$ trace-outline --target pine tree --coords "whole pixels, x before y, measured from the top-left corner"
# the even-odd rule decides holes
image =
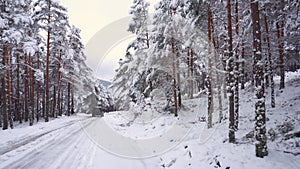
[[[180,13],[185,18],[186,22],[186,28],[183,28],[184,30],[186,41],[192,41],[190,42],[197,41],[196,38],[201,38],[200,32],[199,31],[208,29],[206,23],[205,25],[207,18],[207,6],[205,1],[189,0],[184,0],[183,7],[181,7],[185,10],[181,10]],[[197,50],[198,44],[194,43],[195,44],[186,44],[189,50],[188,52],[189,60],[188,58],[189,62],[188,66],[189,68],[188,74],[189,72],[188,90],[189,88],[189,98],[193,98],[194,90],[194,85],[195,81],[200,81],[200,79],[196,79],[197,74],[198,74],[197,70],[195,70],[197,66],[196,66],[195,62],[199,61],[197,57]],[[195,35],[196,32],[196,37]]]
[[[137,46],[143,46],[139,48],[149,48],[149,40],[148,23],[149,19],[148,12],[149,8],[148,10],[150,3],[145,0],[133,0],[133,4],[130,8],[129,14],[133,15],[132,16],[132,19],[129,25],[128,31],[133,33],[137,35],[136,43],[142,43]]]
[[[271,89],[271,107],[274,108],[275,108],[275,88],[274,90],[275,86],[273,76],[274,76],[273,61],[271,50],[271,45],[269,31],[268,20],[266,14],[264,16],[264,22],[266,35],[267,51],[268,57],[267,59],[269,68],[268,68],[271,86],[270,85]]]
[[[239,114],[239,90],[240,74],[239,70],[240,72],[239,53],[239,49],[240,45],[239,38],[240,40],[239,29],[239,5],[238,0],[235,0],[235,31],[237,39],[237,44],[235,48],[236,48],[234,52],[235,58],[235,64],[234,68],[235,72],[235,79],[234,90],[235,88],[234,95],[234,104],[235,108],[234,113],[234,126],[235,130],[238,130],[238,124],[239,120],[238,122]]]
[[[213,94],[212,77],[212,61],[211,57],[212,53],[212,30],[211,26],[212,14],[210,7],[210,4],[208,7],[208,43],[208,69],[207,80],[207,85],[208,93],[207,91],[208,99],[208,120],[207,125],[208,123],[208,128],[211,128],[212,126],[212,122],[213,104]]]
[[[13,127],[15,121],[22,123],[23,121],[29,121],[29,125],[33,125],[35,120],[39,120],[42,111],[45,118],[48,113],[56,117],[57,114],[55,101],[56,97],[57,83],[48,84],[49,92],[49,98],[54,105],[52,105],[46,99],[42,93],[46,91],[46,88],[42,82],[45,78],[43,71],[47,72],[45,68],[46,55],[45,50],[47,46],[41,34],[44,29],[47,33],[50,28],[52,30],[48,43],[48,54],[50,53],[48,76],[48,79],[51,83],[55,78],[59,68],[55,66],[58,48],[62,49],[64,57],[69,48],[65,44],[59,45],[63,42],[67,43],[68,21],[65,8],[59,5],[58,1],[44,0],[38,0],[34,1],[28,0],[17,0],[13,1],[0,1],[1,10],[0,15],[0,28],[2,33],[0,42],[1,48],[1,61],[0,65],[1,75],[1,87],[0,91],[1,95],[0,127],[7,130],[8,126]],[[71,90],[71,110],[73,113],[75,102],[74,93],[74,84],[72,81]],[[77,63],[83,64],[86,59],[76,59],[69,63],[73,64],[72,69],[78,69]],[[72,71],[72,77],[76,77],[81,78],[78,72]],[[65,104],[65,97],[59,100]],[[47,106],[49,111],[45,111]],[[50,22],[48,22],[50,17]]]
[[[45,84],[44,94],[45,98],[43,105],[43,108],[45,108],[44,117],[46,122],[50,121],[49,120],[49,116],[51,111],[50,100],[51,96],[50,95],[50,90],[55,88],[54,87],[54,86],[50,84],[51,79],[52,80],[50,75],[53,73],[50,69],[50,64],[51,66],[52,61],[49,57],[54,56],[55,52],[51,52],[51,48],[54,48],[49,44],[55,44],[54,41],[58,43],[60,43],[56,41],[55,33],[57,30],[55,26],[59,25],[66,20],[67,20],[66,12],[67,10],[56,1],[50,0],[38,0],[35,4],[35,6],[39,6],[41,9],[35,11],[35,14],[39,21],[38,21],[42,28],[47,32],[46,51],[46,64],[44,84]]]
[[[3,124],[2,129],[4,130],[8,129],[8,117],[7,108],[6,99],[7,101],[6,94],[6,77],[4,73],[2,76],[2,90],[1,94],[2,98],[2,109],[1,111],[3,120]],[[2,62],[2,66],[5,67],[6,65],[6,47],[7,46],[3,45],[3,51]]]
[[[251,9],[253,32],[253,48],[254,62],[253,69],[255,74],[254,75],[256,91],[256,96],[257,100],[255,104],[255,115],[256,113],[255,120],[256,118],[255,127],[255,135],[257,142],[255,146],[256,146],[256,156],[259,157],[263,157],[268,155],[267,146],[266,127],[265,102],[265,98],[264,93],[265,95],[264,76],[264,67],[262,63],[263,61],[262,55],[261,38],[260,16],[259,15],[259,6],[258,1],[252,0],[251,1]]]
[[[284,36],[283,30],[284,28],[284,24],[283,20],[281,21],[277,21],[276,24],[277,34],[278,42],[279,58],[280,77],[280,89],[284,89],[285,87],[285,73],[284,56],[284,49],[283,49],[284,47],[283,40],[282,40]]]
[[[229,142],[231,142],[231,143],[235,142],[235,122],[234,103],[234,65],[233,46],[232,26],[231,3],[231,0],[227,0],[227,18],[228,22],[227,26],[228,32],[228,58],[226,67],[227,67],[228,81],[227,83],[228,87],[228,91],[229,109]]]

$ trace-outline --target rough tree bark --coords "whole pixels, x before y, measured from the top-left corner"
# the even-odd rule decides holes
[[[8,129],[8,118],[7,109],[6,88],[6,79],[5,81],[6,77],[4,73],[2,76],[2,105],[3,103],[2,108],[2,112],[3,124],[2,129],[4,130]],[[3,45],[3,49],[2,53],[3,51],[2,63],[4,68],[6,69],[6,60],[7,56],[6,52],[7,48],[6,44]]]
[[[193,49],[188,49],[188,55],[187,59],[188,59],[187,65],[188,63],[188,87],[189,85],[188,92],[188,97],[191,99],[193,99],[194,87],[193,83],[194,83],[193,79],[194,71],[194,65],[193,67],[194,63],[193,65],[194,60],[193,55],[194,55],[193,53]]]
[[[52,112],[51,110],[52,114],[51,112],[52,115],[51,116],[55,118],[57,117],[57,116],[56,108],[57,104],[56,100],[57,101],[56,95],[56,91],[57,87],[54,85],[53,95],[53,99]]]
[[[177,73],[176,71],[177,76],[176,74],[177,78],[177,83],[178,99],[178,107],[180,108],[182,105],[181,89],[181,81],[179,67],[180,63],[179,58],[179,54],[177,51],[176,64]]]
[[[16,97],[16,107],[17,115],[17,119],[21,124],[22,122],[21,106],[20,102],[21,98],[20,100],[20,56],[21,55],[17,54],[17,82]]]
[[[39,121],[40,113],[40,83],[38,80],[36,83],[36,96],[37,94],[36,101],[36,119],[37,123]],[[37,56],[37,68],[39,71],[40,67],[40,54],[38,51]]]
[[[279,57],[279,61],[280,77],[280,89],[284,89],[285,87],[285,74],[284,57],[284,53],[283,46],[284,48],[282,37],[283,39],[284,34],[283,33],[283,28],[284,30],[283,26],[284,26],[282,23],[282,26],[278,20],[276,23],[277,34],[278,42]],[[283,23],[283,21],[281,22]]]
[[[13,68],[13,56],[12,51],[11,49],[9,56],[10,54],[10,72],[9,70],[10,76],[10,81],[11,79],[10,85],[11,93],[10,91],[11,97],[10,95],[11,99],[11,115],[12,117],[11,116],[12,124],[15,120],[16,122],[16,112],[17,114],[15,104],[12,104],[16,102],[15,97],[14,83]]]
[[[58,111],[58,115],[60,116],[62,115],[61,106],[60,107],[61,103],[61,93],[60,95],[61,91],[61,80],[62,74],[60,70],[61,68],[62,54],[60,50],[59,53],[59,58],[58,73],[58,82],[57,97],[57,108],[56,108]]]
[[[49,82],[50,64],[50,43],[51,29],[52,28],[48,27],[47,36],[47,46],[46,63],[46,71],[45,88],[45,100],[44,104],[45,110],[44,114],[45,122],[48,122],[49,120],[50,102],[50,95],[49,90],[50,86]],[[49,13],[48,18],[48,26],[50,26],[51,19],[51,15]],[[50,13],[51,7],[51,1],[48,1],[48,9]]]
[[[234,104],[235,108],[234,113],[234,126],[235,130],[238,130],[238,126],[239,110],[239,85],[240,79],[239,74],[240,76],[239,69],[239,37],[239,25],[238,4],[238,0],[235,0],[235,32],[238,39],[238,40],[235,52],[235,69],[234,73],[235,75],[235,85],[234,90],[235,88],[234,101],[235,102]]]
[[[208,99],[208,113],[207,124],[208,128],[212,128],[212,122],[213,104],[213,98],[212,81],[212,61],[211,57],[212,53],[211,49],[212,47],[211,42],[212,44],[211,25],[212,13],[209,4],[208,9],[208,59],[208,67],[207,80],[206,78],[207,83],[207,87],[208,93],[207,91]]]
[[[265,27],[266,35],[267,48],[268,56],[269,68],[268,68],[270,79],[271,95],[271,107],[274,108],[275,108],[275,87],[273,75],[274,76],[273,60],[271,51],[270,40],[269,30],[267,17],[265,14],[264,16]]]
[[[176,74],[175,55],[175,47],[174,36],[172,35],[172,60],[173,76],[173,86],[174,102],[175,108],[174,112],[176,117],[178,116],[178,108],[177,93],[177,89]]]
[[[68,106],[67,109],[68,107],[67,112],[67,116],[70,116],[71,114],[71,84],[72,83],[68,82],[68,89],[67,100],[67,104]]]
[[[28,81],[29,77],[28,79],[29,74],[28,67],[28,58],[27,54],[25,54],[24,69],[25,69],[24,78],[24,121],[27,122],[28,122],[29,114],[29,110],[28,106],[29,106],[28,102],[29,98],[29,83]]]
[[[10,71],[12,68],[10,63],[11,63],[10,59],[12,58],[8,55],[8,48],[9,47],[5,46],[4,51],[4,55],[6,56],[7,60],[7,80],[6,78],[7,82],[7,90],[6,94],[7,100],[7,115],[8,115],[7,117],[9,122],[10,128],[13,128],[12,112],[11,105],[11,76]]]
[[[72,85],[71,94],[72,92],[71,101],[71,114],[74,114],[75,113],[74,100],[74,80],[72,81]]]
[[[30,74],[30,101],[29,100],[30,106],[30,112],[29,125],[32,126],[34,121],[34,117],[35,113],[34,108],[34,79],[35,81],[34,77],[33,62],[33,57],[29,57]]]
[[[229,141],[230,143],[234,143],[235,141],[235,119],[234,114],[235,116],[234,107],[234,80],[235,82],[234,73],[234,65],[233,48],[232,29],[232,24],[231,5],[231,1],[229,0],[227,0],[227,18],[228,22],[227,26],[228,32],[228,58],[226,68],[228,75],[228,90],[229,110]]]
[[[12,98],[12,56],[11,54],[7,57],[9,57],[8,64],[9,69],[8,70],[8,80],[7,78],[8,84],[7,94],[8,100],[8,116],[10,127],[11,128],[13,129],[13,119]],[[8,54],[8,51],[7,52]]]
[[[245,55],[246,51],[245,46],[246,45],[244,39],[242,41],[242,51],[241,55],[242,59],[241,64],[241,73],[240,71],[241,75],[240,77],[241,85],[241,90],[245,89]]]
[[[255,104],[255,135],[257,142],[255,146],[256,148],[256,156],[259,157],[263,157],[268,155],[267,146],[266,127],[265,102],[265,98],[264,93],[265,95],[264,76],[264,67],[262,55],[261,38],[260,22],[259,11],[259,6],[258,1],[254,0],[251,0],[251,11],[253,31],[253,41],[254,63],[253,68],[254,72],[254,76],[256,91],[256,96],[257,100]]]

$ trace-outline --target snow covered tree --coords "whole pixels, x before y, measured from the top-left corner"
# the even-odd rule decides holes
[[[200,32],[207,29],[206,24],[204,24],[207,19],[207,14],[206,5],[204,1],[192,0],[185,0],[183,4],[183,10],[182,8],[181,15],[185,17],[187,28],[183,28],[185,33],[185,37],[188,38],[188,41],[193,41],[200,36],[201,34]],[[194,88],[194,84],[196,80],[197,82],[196,75],[200,72],[196,72],[195,67],[195,62],[199,61],[199,58],[194,57],[198,54],[195,54],[196,48],[199,46],[197,44],[193,44],[191,47],[189,44],[186,44],[189,51],[188,52],[189,63],[188,65],[189,69],[188,74],[189,72],[189,79],[188,84],[189,82],[188,88],[191,89],[187,92],[189,92],[189,97],[192,98],[195,91]],[[204,74],[203,71],[202,74]]]
[[[62,81],[67,81],[62,76],[63,67],[67,64],[66,60],[69,59],[68,72],[71,72],[70,79],[71,83],[70,88],[70,109],[73,113],[74,107],[74,83],[74,78],[90,77],[91,71],[86,74],[81,76],[80,71],[74,69],[89,69],[85,66],[77,66],[84,65],[85,59],[82,54],[83,46],[80,42],[80,50],[73,46],[69,46],[67,34],[69,33],[68,18],[66,14],[66,9],[60,5],[58,1],[54,0],[18,0],[14,1],[6,0],[2,0],[0,4],[1,9],[0,14],[0,26],[1,32],[0,47],[0,69],[1,87],[0,91],[1,95],[0,103],[1,108],[0,115],[0,125],[3,129],[12,128],[15,122],[29,121],[29,125],[33,125],[35,121],[39,121],[40,117],[44,117],[45,121],[49,121],[49,117],[56,117],[65,111],[66,93],[57,94],[57,90],[66,90],[66,85],[62,85]],[[67,58],[70,47],[75,51],[72,58]],[[76,40],[76,46],[81,40],[80,38]],[[48,72],[48,76],[44,76],[44,72]],[[46,97],[45,93],[48,89],[48,96]],[[51,36],[46,36],[46,42],[44,36],[49,34]],[[45,82],[49,81],[48,86]],[[61,102],[61,104],[56,103]]]
[[[209,4],[208,9],[208,44],[208,66],[207,83],[208,93],[207,91],[208,99],[208,123],[207,121],[208,128],[211,128],[212,126],[212,122],[213,106],[214,108],[213,102],[214,104],[213,99],[214,95],[213,94],[212,77],[212,57],[211,59],[212,51],[212,22],[211,24],[212,18],[212,12]]]
[[[126,50],[126,55],[124,61],[120,61],[120,66],[114,79],[112,88],[115,94],[116,103],[118,108],[124,109],[128,109],[130,103],[137,104],[137,101],[142,104],[143,102],[142,100],[148,95],[149,87],[147,86],[151,86],[151,81],[146,84],[146,79],[149,72],[144,61],[147,60],[147,55],[146,51],[149,47],[149,40],[148,21],[149,23],[148,9],[150,4],[145,0],[134,0],[133,4],[130,8],[129,12],[132,16],[132,20],[130,21],[128,31],[134,33],[136,37],[128,46]],[[127,79],[125,83],[123,78]]]
[[[7,81],[6,89],[7,93],[6,98],[6,109],[8,114],[7,118],[9,119],[10,127],[13,128],[13,120],[15,119],[16,115],[20,113],[15,111],[15,104],[13,104],[16,100],[20,100],[19,94],[17,98],[13,97],[14,94],[21,92],[18,90],[14,90],[15,86],[13,82],[14,80],[15,69],[16,67],[14,63],[16,59],[15,53],[22,52],[29,54],[34,53],[35,43],[34,39],[29,38],[31,31],[30,27],[32,22],[30,17],[30,13],[31,5],[30,1],[2,1],[1,4],[2,7],[1,18],[4,18],[4,23],[6,23],[6,27],[2,32],[3,38],[2,36],[3,54],[3,58],[6,63],[6,83]],[[28,112],[25,112],[25,117],[27,117]],[[33,110],[29,113],[33,115]],[[30,66],[27,64],[25,64],[25,67]],[[32,51],[34,52],[28,52],[28,50]]]
[[[134,64],[132,64],[133,60],[133,58],[130,52],[127,52],[123,61],[122,58],[119,62],[119,67],[116,71],[116,73],[113,80],[113,84],[111,88],[112,88],[116,107],[118,109],[129,109],[129,104],[131,101],[129,87],[130,89],[131,78],[132,72],[133,74],[135,73],[130,71],[132,71],[132,66],[134,66]]]
[[[233,48],[232,21],[231,1],[229,0],[227,0],[227,18],[228,24],[227,22],[228,36],[228,59],[226,65],[227,72],[228,76],[228,83],[227,81],[228,89],[229,110],[229,142],[233,143],[234,141],[235,143],[235,122],[234,103],[234,80],[235,82],[234,75],[234,63]]]
[[[35,3],[36,9],[35,14],[40,20],[41,26],[47,33],[46,51],[47,51],[46,56],[46,60],[45,81],[45,100],[44,104],[45,110],[44,117],[45,115],[45,121],[48,122],[49,120],[49,114],[51,110],[50,103],[51,98],[50,94],[50,90],[52,86],[50,83],[50,73],[51,75],[50,69],[50,65],[51,63],[50,58],[52,54],[51,53],[51,44],[53,41],[51,42],[52,36],[55,31],[55,26],[58,25],[58,24],[61,19],[65,20],[67,18],[66,13],[67,12],[66,8],[60,5],[58,1],[52,0],[39,0]]]
[[[254,64],[253,66],[256,91],[256,98],[257,100],[255,104],[255,115],[256,113],[255,120],[255,135],[257,142],[255,146],[256,146],[256,156],[259,157],[263,157],[268,155],[267,147],[266,126],[266,117],[265,112],[266,114],[265,101],[265,96],[264,73],[264,67],[262,55],[261,38],[260,16],[259,15],[259,5],[258,1],[252,0],[251,1],[251,9],[253,33],[253,48]]]
[[[68,112],[74,114],[75,104],[74,106],[75,99],[74,101],[75,92],[74,90],[79,91],[77,90],[81,90],[77,85],[80,80],[80,78],[82,78],[79,73],[81,70],[80,65],[84,64],[86,60],[86,56],[83,52],[84,48],[84,46],[81,39],[80,33],[80,29],[79,29],[74,26],[72,26],[70,35],[69,36],[69,45],[66,60],[69,68],[69,72],[67,76],[70,78],[68,80],[67,78],[68,84],[68,88],[71,87],[70,90],[70,97],[70,112]],[[89,75],[87,75],[91,78],[93,77]],[[83,68],[86,69],[88,68]]]
[[[269,29],[269,25],[268,20],[266,14],[264,14],[264,21],[265,31],[266,35],[265,40],[267,44],[267,57],[268,67],[267,72],[270,79],[271,86],[271,107],[274,108],[275,106],[275,90],[274,75],[274,68],[272,55],[271,48],[270,36]]]
[[[149,41],[148,22],[149,22],[148,9],[150,4],[149,3],[147,0],[133,0],[133,4],[130,8],[129,14],[133,15],[132,16],[132,19],[129,25],[128,31],[133,33],[137,35],[136,42],[134,43],[140,43],[135,45],[137,46],[142,46],[138,49],[149,48]]]
[[[4,39],[5,37],[2,33],[1,36],[1,45],[2,51],[1,49],[2,55],[1,60],[2,58],[1,71],[1,94],[1,107],[2,107],[1,111],[1,115],[3,122],[2,128],[3,130],[8,129],[8,114],[7,110],[6,85],[6,73],[7,69],[6,65],[7,61],[6,62],[7,56],[7,43]],[[1,25],[0,23],[1,28],[1,32],[2,32],[8,29],[8,23],[9,21],[7,17],[8,15],[6,9],[6,5],[7,7],[6,1],[1,1],[1,14],[0,19]]]
[[[177,117],[177,112],[181,106],[182,102],[181,95],[181,72],[180,67],[182,58],[182,46],[184,42],[183,36],[181,30],[184,27],[185,19],[181,16],[182,4],[178,1],[161,0],[156,6],[156,11],[154,15],[152,34],[151,39],[151,46],[148,52],[150,57],[147,62],[148,67],[152,68],[151,71],[155,71],[150,73],[149,79],[155,80],[156,77],[151,76],[158,74],[154,72],[165,72],[167,76],[171,75],[173,77],[172,81],[172,86],[173,90],[172,92],[173,98],[173,102],[172,109]]]
[[[240,74],[240,55],[239,51],[240,45],[240,38],[241,40],[239,29],[239,5],[238,0],[235,0],[235,28],[236,38],[237,40],[235,49],[234,53],[235,57],[234,76],[235,74],[234,94],[234,107],[235,105],[234,114],[234,127],[237,131],[238,128],[239,108],[239,92]]]

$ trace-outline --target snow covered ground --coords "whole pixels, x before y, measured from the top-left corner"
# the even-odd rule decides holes
[[[269,155],[263,159],[255,157],[255,151],[253,134],[254,124],[254,98],[253,89],[249,88],[241,92],[241,102],[239,130],[236,134],[237,144],[228,143],[228,118],[220,124],[215,124],[213,129],[206,129],[206,124],[201,119],[206,113],[206,97],[184,101],[184,107],[177,119],[171,114],[155,111],[145,108],[143,113],[132,110],[128,112],[113,112],[106,114],[104,118],[94,118],[81,114],[76,116],[59,118],[48,123],[38,123],[31,127],[21,125],[12,130],[0,131],[0,168],[7,169],[20,168],[33,169],[38,168],[49,169],[62,168],[71,169],[75,168],[82,169],[90,168],[95,169],[101,168],[106,169],[157,169],[161,168],[180,169],[208,169],[212,168],[233,169],[298,169],[300,162],[300,138],[294,135],[300,131],[300,72],[292,73],[287,73],[286,89],[276,92],[276,108],[270,108],[269,92],[267,95],[267,117],[268,145]],[[217,110],[214,115],[215,122],[217,118]],[[277,85],[280,79],[275,78]],[[226,113],[226,107],[223,112]]]

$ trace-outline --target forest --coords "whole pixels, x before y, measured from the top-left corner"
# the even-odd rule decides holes
[[[0,57],[1,61],[0,66],[1,77],[0,102],[0,125],[3,130],[14,127],[14,124],[24,123],[25,122],[31,125],[41,120],[47,122],[52,118],[64,115],[68,116],[84,109],[83,100],[95,90],[93,85],[96,84],[92,78],[92,71],[85,63],[86,57],[83,52],[84,46],[81,41],[80,30],[74,26],[70,25],[66,8],[60,5],[59,1],[45,0],[1,0],[0,5],[0,27],[1,33],[0,46]]]
[[[266,126],[266,98],[270,98],[272,108],[276,107],[276,91],[285,92],[285,71],[295,71],[300,68],[299,47],[299,2],[295,0],[258,1],[254,0],[248,1],[226,0],[211,1],[181,0],[161,0],[156,4],[153,16],[149,12],[149,3],[144,0],[134,0],[129,12],[132,17],[128,30],[138,37],[127,48],[125,58],[120,60],[120,64],[114,79],[112,88],[116,107],[121,110],[127,110],[131,107],[145,107],[151,105],[146,99],[164,99],[167,103],[162,111],[169,111],[180,118],[180,110],[185,108],[182,102],[183,99],[192,99],[204,94],[208,98],[207,110],[201,110],[207,112],[206,120],[208,129],[214,126],[212,114],[217,111],[219,124],[226,119],[229,119],[228,137],[230,143],[235,143],[235,133],[239,128],[239,111],[242,106],[239,101],[241,91],[247,86],[253,86],[255,98],[255,122],[256,156],[263,157],[268,155],[267,147]],[[279,89],[275,88],[273,77],[277,75],[281,77]],[[265,93],[269,87],[271,92]]]
[[[109,134],[122,131],[138,124],[135,120],[146,115],[158,113],[165,123],[155,126],[148,125],[153,129],[167,126],[166,120],[177,120],[186,118],[186,113],[195,114],[201,112],[206,114],[195,121],[179,125],[184,128],[188,125],[205,123],[205,129],[222,130],[216,127],[220,124],[226,124],[226,138],[206,145],[217,147],[223,141],[224,149],[233,145],[241,145],[245,136],[250,138],[250,145],[255,145],[255,156],[262,158],[269,155],[268,140],[279,141],[278,145],[285,145],[293,141],[284,152],[298,156],[299,152],[292,152],[291,149],[299,150],[299,122],[296,118],[277,126],[268,130],[266,123],[273,120],[284,120],[274,118],[274,111],[284,114],[288,117],[294,117],[299,111],[284,112],[281,108],[297,106],[296,102],[299,98],[292,98],[290,89],[299,87],[299,78],[286,84],[289,72],[299,72],[300,66],[300,5],[298,0],[215,0],[158,0],[153,13],[149,12],[150,3],[146,0],[134,0],[129,11],[131,18],[128,29],[135,37],[124,52],[125,54],[120,61],[111,85],[106,89],[93,74],[93,70],[88,67],[79,28],[70,24],[67,8],[61,5],[59,0],[0,0],[0,125],[2,134],[9,139],[13,138],[8,131],[25,123],[32,127],[43,125],[40,121],[56,124],[59,128],[48,125],[49,133],[67,128],[61,142],[53,141],[53,147],[57,147],[76,144],[80,141],[89,146],[89,153],[98,153],[84,137],[76,137],[82,128],[89,128],[91,133],[102,134],[96,126],[102,126],[107,119],[119,123],[111,125],[117,129],[106,133],[109,140]],[[192,139],[182,143],[189,161],[203,147],[190,149],[186,142],[195,146]],[[176,158],[168,161],[162,158],[151,163],[164,168],[176,164]],[[211,159],[199,161],[211,166],[214,161],[219,166],[214,150],[206,149]],[[5,140],[0,144],[0,162],[4,161],[1,155],[10,152]],[[63,125],[53,122],[57,118],[65,116],[75,121]],[[118,118],[128,115],[128,120],[133,113],[133,120],[120,123]],[[100,112],[101,118],[87,117],[81,114],[95,114],[95,110]],[[253,107],[251,111],[254,117],[252,122],[250,114],[244,115],[253,102]],[[293,101],[290,105],[281,99],[285,96]],[[249,132],[243,137],[237,134],[241,130]],[[3,165],[14,166],[14,161],[7,160],[8,164]],[[252,128],[245,124],[245,119],[249,123],[253,122]],[[44,147],[46,153],[51,147]],[[50,154],[43,154],[47,160]],[[32,153],[36,159],[39,154]],[[79,125],[77,121],[86,121]],[[76,146],[72,150],[80,151]],[[250,92],[254,96],[248,98]],[[174,143],[179,140],[170,139]],[[276,77],[280,80],[277,85]],[[19,167],[24,164],[15,164]],[[288,85],[289,90],[285,90]],[[272,112],[272,116],[267,115]],[[69,143],[67,138],[71,138]]]

